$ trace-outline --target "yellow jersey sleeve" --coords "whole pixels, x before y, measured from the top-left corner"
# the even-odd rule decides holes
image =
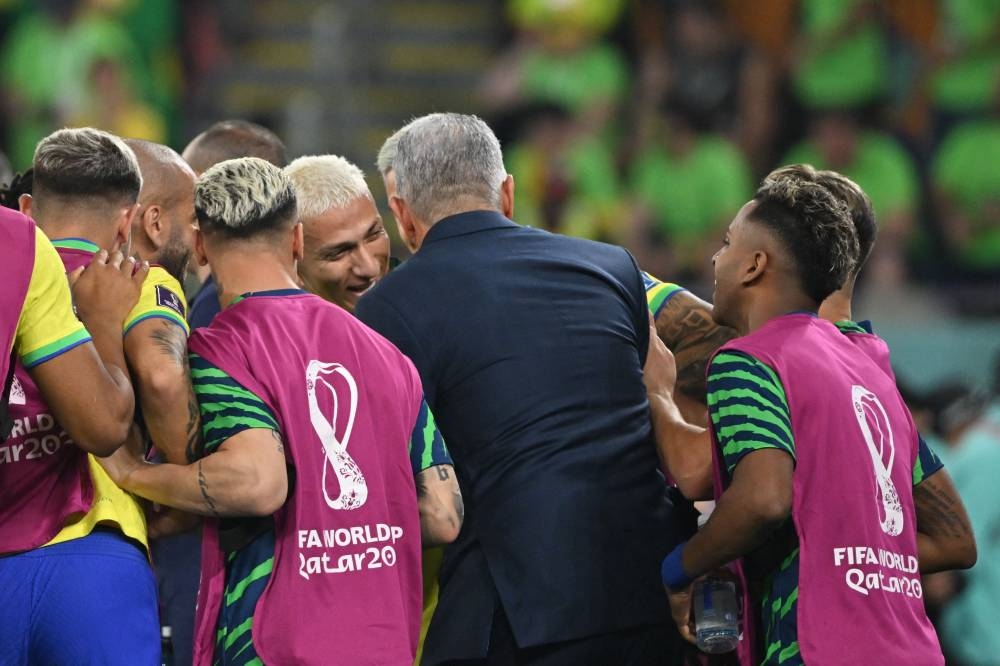
[[[654,318],[658,316],[664,305],[675,295],[680,292],[685,290],[679,285],[662,281],[648,273],[643,272],[642,276],[646,293],[648,307]]]
[[[189,328],[186,320],[187,306],[180,283],[162,267],[153,265],[143,285],[138,303],[125,319],[124,330],[125,335],[138,323],[153,318],[165,319],[180,326],[188,334]]]
[[[91,340],[90,334],[76,316],[73,310],[70,290],[63,263],[48,238],[36,227],[35,259],[27,293],[15,334],[15,345],[22,363],[27,368],[40,364]]]

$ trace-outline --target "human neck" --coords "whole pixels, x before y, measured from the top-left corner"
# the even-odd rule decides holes
[[[287,289],[295,289],[302,288],[294,276],[294,266],[290,269],[277,259],[269,255],[249,254],[250,255],[231,256],[224,259],[215,258],[212,263],[212,272],[218,288],[220,303],[224,309],[236,299],[246,293]]]
[[[853,285],[850,287],[846,286],[840,290],[830,295],[821,305],[819,311],[819,315],[824,319],[833,323],[852,320],[852,297]]]
[[[769,298],[761,298],[749,308],[747,319],[747,330],[740,333],[744,335],[754,332],[773,319],[794,312],[806,311],[817,312],[817,303],[803,294],[797,293],[776,294]]]
[[[77,238],[86,240],[103,249],[110,250],[114,244],[114,233],[94,233],[99,227],[92,224],[75,220],[54,222],[50,222],[47,217],[40,220],[36,219],[36,222],[49,239],[55,240],[69,238]]]

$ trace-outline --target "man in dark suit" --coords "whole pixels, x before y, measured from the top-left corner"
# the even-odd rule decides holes
[[[389,202],[414,257],[386,277],[357,304],[358,317],[392,341],[412,359],[421,375],[425,393],[453,455],[468,513],[459,540],[446,553],[441,575],[441,598],[425,644],[423,664],[638,665],[675,663],[680,657],[658,576],[660,560],[688,528],[689,512],[674,507],[656,459],[642,374],[650,330],[643,281],[633,258],[621,248],[520,227],[512,221],[514,188],[494,133],[477,117],[434,113],[412,123],[399,139],[393,166],[399,192]]]

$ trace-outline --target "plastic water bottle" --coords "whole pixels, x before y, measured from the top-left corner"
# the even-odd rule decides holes
[[[737,647],[738,639],[736,586],[733,581],[709,577],[695,582],[692,590],[697,644],[699,649],[706,653],[715,654],[732,651]]]
[[[175,658],[173,649],[172,634],[172,626],[161,626],[161,660],[162,666],[174,666],[175,662]]]

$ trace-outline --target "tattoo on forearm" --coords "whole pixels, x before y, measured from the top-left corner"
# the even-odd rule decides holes
[[[159,325],[151,334],[151,338],[158,348],[175,362],[186,368],[188,364],[187,355],[186,337],[183,330],[175,324],[158,319]]]
[[[957,539],[969,537],[972,533],[970,524],[963,518],[960,505],[955,498],[943,492],[932,475],[914,488],[913,494],[918,521],[917,530],[930,536],[938,535]]]
[[[198,461],[198,481],[200,490],[207,506],[213,515],[217,518],[221,518],[221,517],[217,510],[215,502],[208,492],[206,480],[203,472],[202,463],[204,461]]]
[[[447,481],[450,477],[447,467],[443,465],[439,465],[435,466],[436,472],[437,470],[438,479],[442,481]]]
[[[706,369],[709,358],[721,345],[737,336],[735,330],[720,326],[713,319],[709,306],[698,299],[682,293],[675,296],[666,303],[656,319],[656,327],[659,336],[674,355],[677,367],[677,388],[691,398],[702,401],[706,398]]]
[[[185,451],[187,459],[189,463],[193,462],[204,454],[203,433],[202,435],[199,404],[193,390],[189,388],[188,402],[187,404],[188,418],[186,428],[186,444]]]
[[[271,430],[271,434],[277,443],[277,450],[280,454],[284,455],[284,448],[283,441],[280,434],[276,430]]]

